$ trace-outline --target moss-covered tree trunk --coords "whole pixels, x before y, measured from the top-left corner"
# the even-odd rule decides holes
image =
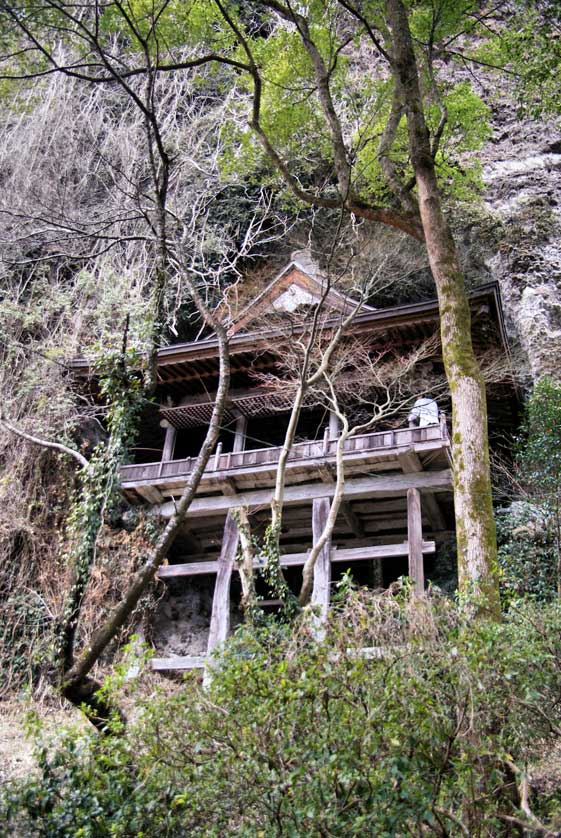
[[[455,514],[457,531],[459,580],[461,590],[480,598],[480,609],[495,615],[499,610],[497,551],[490,476],[485,385],[472,345],[469,303],[453,237],[443,213],[428,130],[425,120],[417,66],[406,10],[402,0],[387,0],[387,19],[392,31],[392,68],[395,82],[400,91],[407,116],[410,154],[416,180],[420,214],[430,265],[435,282],[439,301],[443,358],[452,400]]]

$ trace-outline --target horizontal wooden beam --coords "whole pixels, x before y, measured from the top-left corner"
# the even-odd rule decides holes
[[[332,562],[352,562],[360,560],[368,560],[388,558],[394,558],[408,555],[408,544],[406,541],[396,544],[356,548],[342,548],[334,549],[331,558]],[[422,547],[423,554],[431,554],[435,552],[435,541],[424,541]]]
[[[207,661],[207,656],[185,656],[173,655],[167,658],[153,658],[150,663],[152,670],[161,672],[168,671],[182,671],[196,669],[204,669]],[[393,653],[400,648],[394,645],[386,647],[365,647],[354,650],[350,648],[346,649],[346,655],[372,660],[382,659]],[[334,653],[333,660],[339,659],[339,653]]]
[[[333,548],[331,554],[331,562],[349,562],[400,557],[408,555],[408,542],[396,543],[398,544],[373,545],[351,548]],[[207,561],[203,562],[191,562],[180,564],[164,565],[159,568],[158,574],[161,579],[185,576],[192,576],[217,573],[218,567],[218,561]],[[281,567],[303,566],[308,556],[308,552],[282,554],[280,558]],[[424,541],[423,546],[423,554],[430,554],[435,552],[435,541]],[[263,565],[256,559],[253,566],[256,570]]]
[[[403,542],[405,537],[404,532],[396,533],[381,535],[369,535],[363,539],[358,539],[352,535],[339,538],[340,548],[350,548],[362,546],[381,546],[385,544],[394,544]],[[179,563],[202,563],[206,565],[209,561],[216,561],[218,554],[218,546],[213,550],[193,552],[186,549],[182,555],[175,555],[175,560]],[[291,552],[304,552],[309,549],[309,544],[311,536],[309,529],[306,539],[302,538],[295,542],[290,539],[286,542],[281,542],[281,548]],[[454,536],[454,531],[450,530],[426,533],[427,539],[434,540],[436,544],[449,540]]]
[[[436,471],[402,474],[381,475],[362,478],[353,478],[346,481],[344,491],[345,500],[372,498],[379,498],[406,495],[408,488],[416,488],[426,492],[436,492],[452,489],[452,472],[448,469]],[[227,514],[229,510],[244,506],[252,509],[270,504],[273,496],[273,487],[243,493],[229,497],[194,498],[187,514],[188,519]],[[291,486],[285,488],[284,502],[286,506],[296,505],[322,497],[333,497],[334,485],[317,483]],[[171,517],[175,511],[175,505],[172,501],[159,505],[158,510],[163,517]]]
[[[174,655],[167,658],[151,658],[150,665],[153,671],[170,671],[198,669],[204,669],[206,660],[206,655],[200,656],[184,656]]]
[[[161,579],[171,578],[185,576],[193,576],[215,574],[218,568],[218,560],[209,560],[211,561],[192,562],[163,565],[159,567],[158,576]]]

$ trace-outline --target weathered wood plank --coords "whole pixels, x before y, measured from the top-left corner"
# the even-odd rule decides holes
[[[392,545],[405,543],[403,534],[394,534],[388,533],[382,536],[372,535],[360,540],[354,537],[341,537],[339,549],[354,549],[358,547]],[[206,566],[218,559],[215,553],[189,552],[178,558],[178,562],[185,564],[199,563]],[[305,554],[309,547],[308,543],[303,541],[292,543],[284,548],[292,553],[301,553]],[[448,540],[455,534],[450,530],[437,532],[431,540],[437,543]],[[203,573],[202,568],[199,575]],[[425,544],[430,542],[426,540]],[[168,564],[163,566],[167,568]]]
[[[331,562],[352,562],[356,561],[403,557],[409,555],[408,541],[398,543],[381,545],[375,544],[360,547],[331,549]],[[189,576],[218,573],[220,566],[220,560],[216,561],[194,562],[160,566],[159,577],[163,579],[184,576]],[[283,553],[280,558],[281,567],[303,566],[307,558],[309,552]],[[435,541],[422,541],[422,554],[430,554],[435,552]],[[259,561],[254,561],[254,568],[260,568]]]
[[[319,638],[322,633],[321,625],[326,621],[330,598],[331,568],[331,539],[328,539],[318,556],[314,568],[314,577],[311,603],[319,609],[316,634]],[[326,524],[331,504],[327,498],[318,498],[313,501],[312,520],[312,531],[314,544],[318,543]]]
[[[165,658],[151,658],[150,665],[153,671],[174,671],[196,669],[204,669],[205,666],[206,656],[184,656],[175,655]]]
[[[407,493],[408,509],[408,541],[409,575],[412,580],[414,580],[416,593],[423,593],[424,587],[423,549],[422,530],[421,499],[419,490],[415,488],[410,488]]]
[[[194,669],[203,669],[208,665],[208,660],[206,656],[184,656],[175,655],[165,658],[153,658],[150,663],[151,668],[155,671],[182,671]],[[368,659],[381,659],[388,655],[395,653],[397,647],[393,646],[389,647],[363,647],[355,650],[347,649],[345,653]],[[333,658],[335,660],[339,657],[337,652]]]
[[[247,426],[247,417],[241,414],[236,419],[234,440],[233,447],[233,453],[243,452],[245,446],[245,441]]]
[[[213,601],[210,628],[206,653],[210,654],[216,646],[224,642],[228,635],[230,624],[230,582],[238,544],[239,534],[236,522],[232,516],[228,515],[226,519],[221,553],[217,563],[217,573]]]
[[[434,530],[438,531],[446,529],[446,523],[436,500],[433,496],[427,494],[423,499],[423,506],[426,514]],[[398,459],[404,473],[413,473],[423,471],[423,465],[417,453],[414,449],[408,449],[398,453]]]
[[[225,496],[231,497],[237,495],[237,489],[235,481],[231,478],[221,481],[217,484]]]
[[[359,499],[405,495],[410,488],[422,489],[425,493],[452,489],[452,472],[448,469],[439,471],[423,472],[408,474],[395,474],[376,477],[355,478],[345,481],[344,499]],[[188,519],[217,515],[223,515],[233,508],[245,506],[251,509],[270,503],[273,495],[273,488],[240,493],[235,497],[194,498],[187,515]],[[320,497],[332,497],[334,487],[327,484],[307,484],[286,487],[284,501],[286,506],[296,505]],[[175,506],[172,501],[159,505],[159,511],[162,516],[169,517],[174,514]]]
[[[150,485],[143,485],[145,486],[140,486],[137,490],[140,495],[150,504],[158,504],[164,502],[164,497],[156,486]]]
[[[343,517],[346,521],[351,530],[357,538],[363,538],[365,533],[363,525],[356,514],[353,510],[350,503],[344,501],[341,505],[340,510]]]
[[[166,421],[165,432],[165,438],[161,460],[164,462],[172,460],[175,445],[176,435],[176,429],[167,422]]]
[[[339,562],[349,562],[387,558],[395,558],[408,555],[408,542],[401,543],[357,548],[339,548],[332,553],[332,563]],[[435,552],[435,541],[422,541],[422,552],[425,554],[430,554]]]
[[[204,561],[202,562],[190,562],[177,564],[165,565],[160,566],[158,573],[159,579],[172,578],[182,576],[193,576],[214,574],[218,572],[219,561]]]
[[[236,476],[242,477],[253,472],[267,474],[276,468],[278,461],[278,448],[242,451],[231,455],[222,455],[212,458],[202,479],[201,485],[213,480]],[[120,474],[123,486],[127,489],[157,482],[158,486],[164,487],[183,486],[194,466],[195,458],[140,465],[127,465],[121,467]],[[393,467],[393,462],[398,468],[398,455],[404,448],[399,445],[382,446],[378,448],[356,448],[361,438],[352,439],[348,443],[353,445],[344,452],[345,466],[367,464],[377,468]],[[333,452],[326,455],[321,451],[322,446],[321,442],[300,457],[294,456],[287,462],[287,472],[304,468],[309,474],[327,462],[335,462],[335,456]],[[449,442],[438,439],[413,442],[415,452],[425,455],[441,452],[446,456],[449,451]]]
[[[398,453],[397,457],[400,465],[404,473],[415,473],[423,470],[423,465],[416,451],[412,448],[408,448]]]

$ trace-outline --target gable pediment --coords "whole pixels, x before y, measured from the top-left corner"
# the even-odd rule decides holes
[[[302,306],[308,306],[318,304],[320,300],[319,296],[304,288],[298,282],[293,282],[281,293],[271,301],[271,305],[274,310],[290,313],[295,311]]]
[[[356,306],[356,301],[332,287],[328,287],[328,280],[311,257],[309,251],[299,251],[292,254],[291,262],[240,312],[231,325],[229,330],[230,336],[253,328],[267,315],[282,314],[291,315],[316,305],[323,301],[326,311],[330,310],[335,313],[350,313]],[[362,310],[374,310],[371,306],[363,305]]]

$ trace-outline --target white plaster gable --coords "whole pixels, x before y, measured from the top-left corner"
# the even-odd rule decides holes
[[[322,273],[318,264],[314,259],[309,249],[303,249],[292,253],[291,261],[238,315],[230,326],[229,334],[235,334],[251,325],[260,317],[271,311],[292,314],[300,307],[315,305],[323,301],[327,310],[349,313],[357,304],[354,300],[334,288],[327,288],[327,279]],[[370,306],[363,304],[360,311],[370,311],[375,310]]]
[[[282,293],[272,301],[272,308],[278,311],[292,313],[297,310],[300,306],[315,304],[319,302],[319,298],[308,291],[301,286],[293,283]]]

